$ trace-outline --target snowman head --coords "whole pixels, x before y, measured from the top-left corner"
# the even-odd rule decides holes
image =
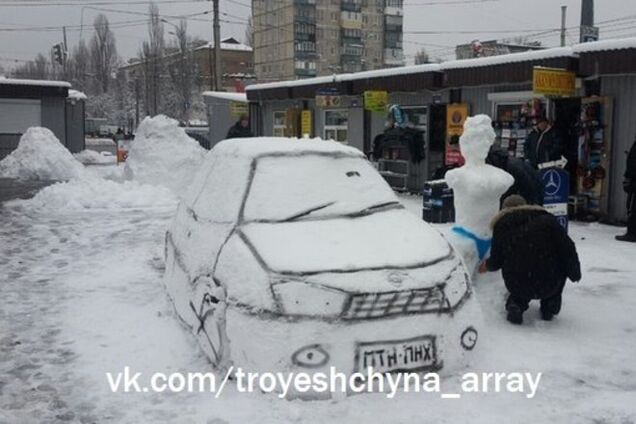
[[[463,134],[460,138],[460,146],[461,152],[467,163],[472,164],[483,164],[488,154],[489,150],[495,139],[496,135],[492,126],[492,122],[489,116],[482,114],[470,117],[465,120]]]

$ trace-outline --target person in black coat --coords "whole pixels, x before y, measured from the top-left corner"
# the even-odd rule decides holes
[[[557,161],[561,158],[563,151],[561,140],[556,131],[545,117],[540,117],[535,127],[528,135],[524,144],[524,155],[527,161],[531,164],[533,168],[538,169],[538,165],[545,162]]]
[[[626,170],[624,176],[623,186],[624,190],[628,194],[627,203],[628,222],[626,234],[617,236],[616,239],[620,241],[636,242],[636,140],[630,150],[627,157]]]
[[[247,138],[254,137],[252,133],[249,126],[249,119],[247,115],[242,115],[240,118],[229,130],[226,137],[227,139],[236,138]]]
[[[497,146],[492,146],[486,159],[486,163],[501,169],[507,172],[514,177],[514,183],[501,198],[502,200],[513,194],[517,194],[523,197],[528,204],[543,205],[544,199],[544,184],[538,172],[527,162],[518,158],[510,157],[507,151]]]
[[[541,319],[549,320],[560,312],[562,292],[567,278],[573,281],[579,281],[581,277],[580,265],[575,245],[553,215],[541,207],[534,205],[527,205],[522,197],[513,194],[504,201],[504,209],[492,220],[493,234],[490,257],[481,265],[480,272],[501,270],[509,296],[506,302],[507,318],[511,323],[522,324],[523,314],[532,299],[540,299]]]

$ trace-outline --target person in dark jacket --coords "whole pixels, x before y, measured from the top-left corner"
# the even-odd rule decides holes
[[[480,266],[480,272],[501,270],[509,296],[506,302],[507,318],[511,323],[519,324],[523,323],[523,314],[532,299],[540,299],[541,318],[548,321],[560,312],[562,292],[567,278],[575,282],[581,279],[580,265],[575,245],[553,215],[541,207],[527,204],[521,196],[513,195],[504,200],[504,209],[492,220],[493,234],[490,257]]]
[[[249,117],[246,115],[242,115],[239,119],[229,130],[226,137],[227,139],[236,138],[246,138],[253,137],[252,133],[249,126]]]
[[[624,176],[623,186],[624,190],[628,195],[627,202],[628,223],[626,234],[617,236],[615,240],[631,242],[636,242],[636,140],[630,150],[627,157],[626,170]]]
[[[537,205],[543,205],[544,199],[544,184],[538,172],[527,162],[518,158],[510,157],[507,151],[499,147],[493,145],[490,150],[486,159],[486,163],[501,169],[507,172],[514,177],[514,183],[502,197],[502,200],[513,194],[517,194],[523,197],[527,203]]]
[[[532,131],[528,135],[524,145],[524,154],[527,161],[537,170],[539,164],[546,162],[555,161],[560,159],[563,153],[561,141],[556,131],[545,117],[541,117]]]

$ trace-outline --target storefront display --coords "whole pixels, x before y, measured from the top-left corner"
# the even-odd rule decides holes
[[[608,172],[611,165],[610,161],[611,143],[611,122],[612,116],[611,99],[604,97],[590,97],[581,100],[581,116],[579,124],[577,179],[578,195],[587,197],[587,213],[602,214],[607,214]]]
[[[524,146],[527,136],[531,130],[536,119],[540,116],[546,116],[546,104],[539,99],[533,99],[526,102],[508,103],[504,103],[496,104],[495,108],[496,120],[494,124],[497,136],[495,144],[508,151],[510,156],[520,158],[524,158]]]

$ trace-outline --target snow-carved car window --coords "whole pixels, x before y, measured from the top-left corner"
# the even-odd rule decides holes
[[[324,217],[334,217],[357,213],[369,208],[387,205],[398,204],[396,196],[373,167],[366,161],[359,158],[308,155],[300,157],[266,157],[258,159],[252,183],[245,206],[243,217],[245,221],[288,221],[302,219]]]

